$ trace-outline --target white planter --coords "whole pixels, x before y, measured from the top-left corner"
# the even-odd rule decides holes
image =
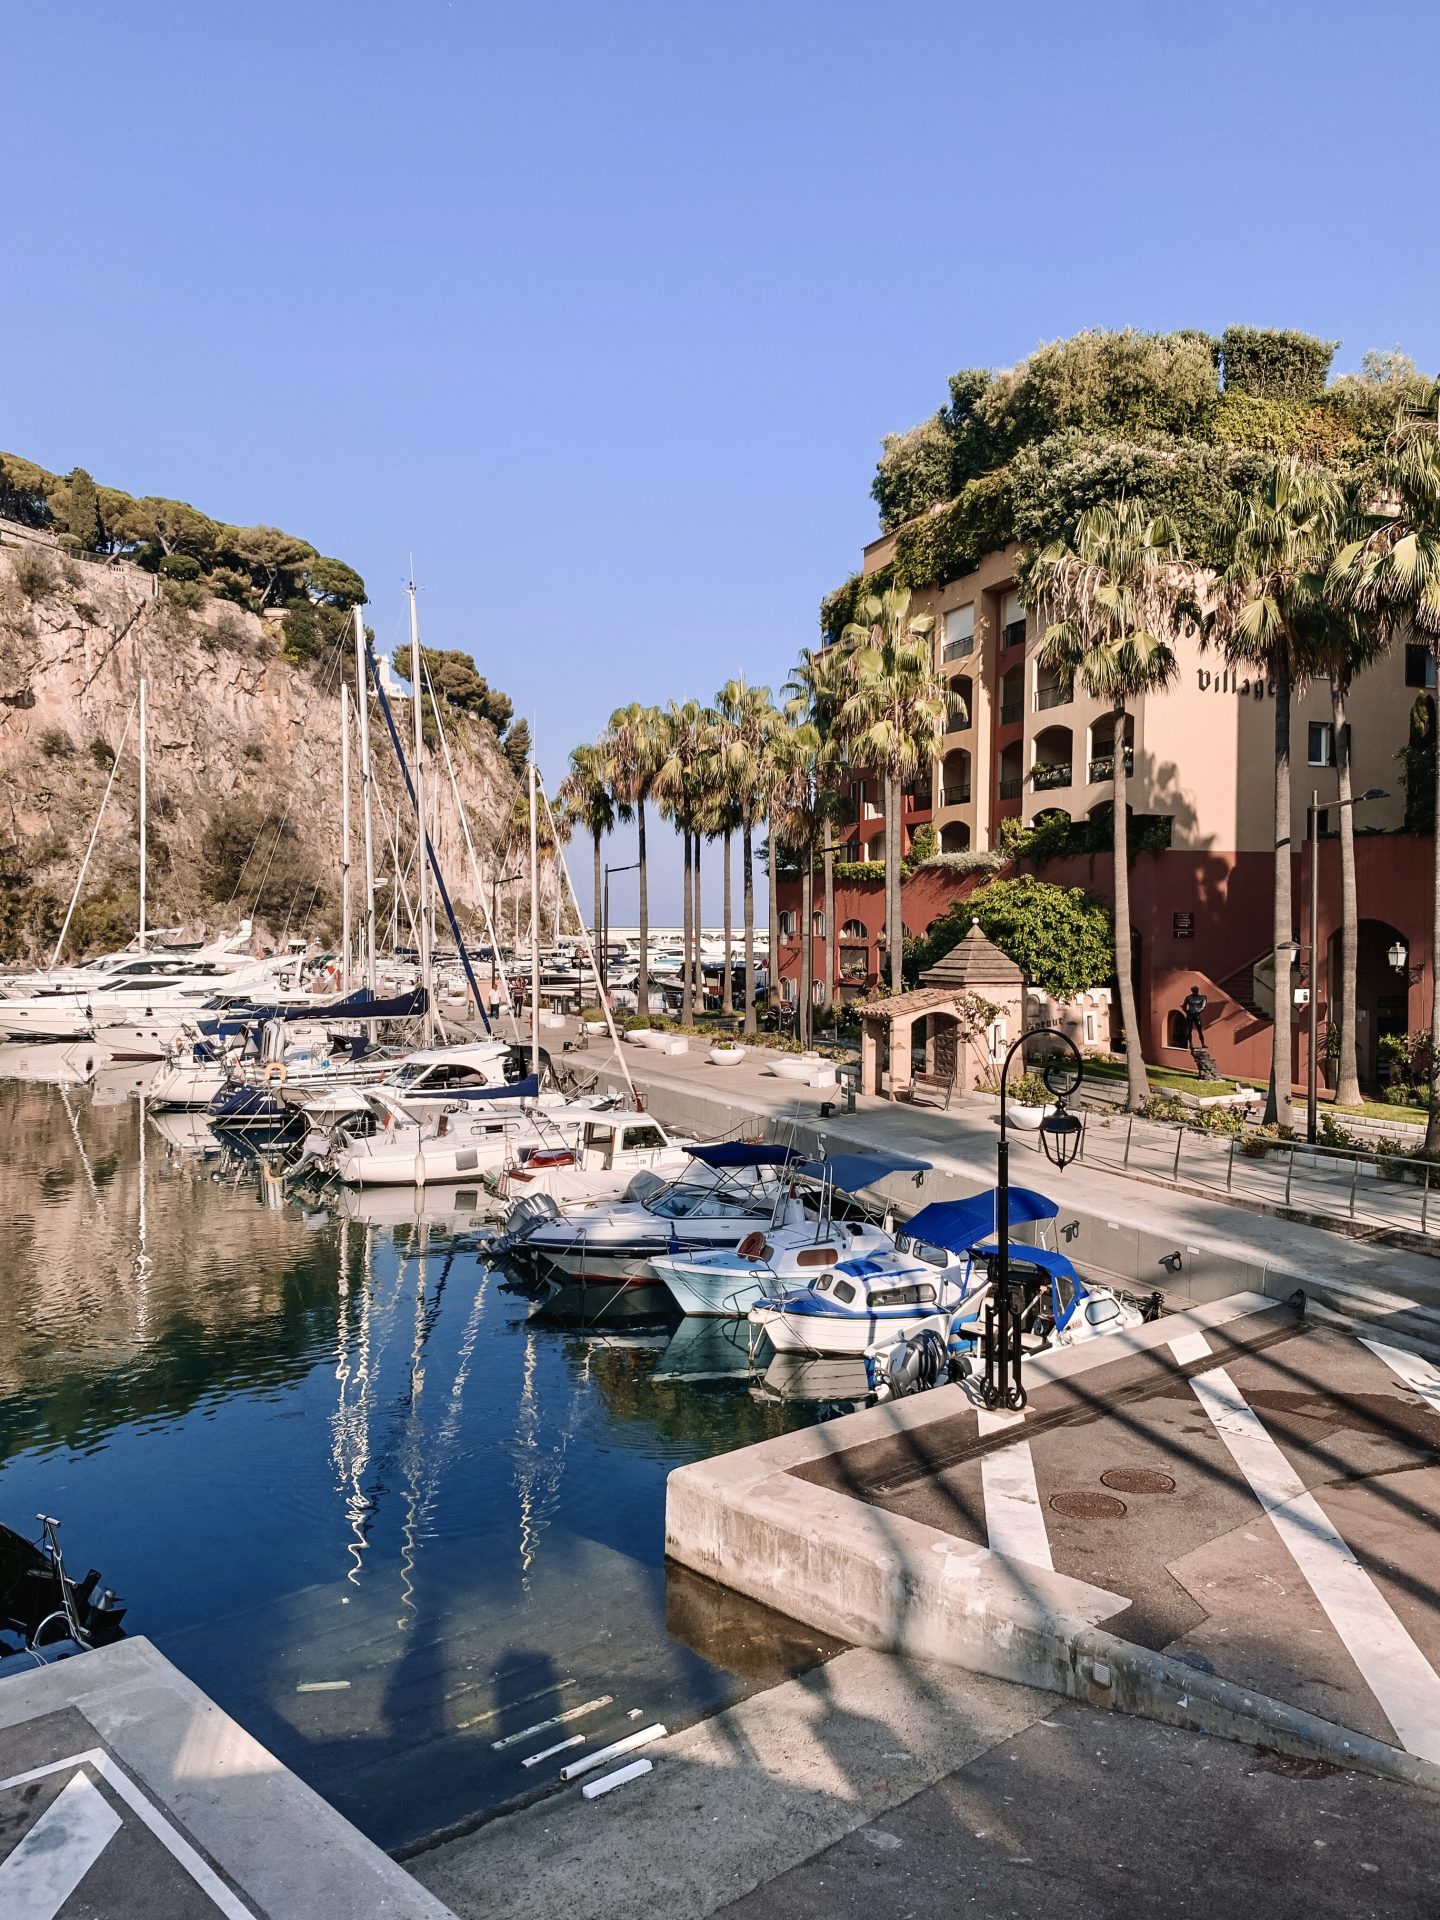
[[[748,1049],[737,1046],[713,1046],[708,1050],[707,1057],[710,1063],[723,1067],[737,1066],[745,1059]]]
[[[652,1029],[646,1028],[635,1028],[628,1031],[624,1037],[628,1043],[640,1047],[647,1045],[651,1040],[658,1037]]]
[[[587,1019],[582,1023],[584,1032],[591,1037],[603,1036],[608,1033],[608,1027],[604,1020]]]
[[[642,1043],[651,1049],[661,1052],[668,1052],[672,1044],[672,1036],[668,1031],[650,1029],[645,1032]]]
[[[680,1055],[687,1054],[689,1050],[689,1040],[682,1036],[663,1036],[663,1045],[657,1050],[669,1055]]]
[[[774,1076],[811,1084],[812,1077],[818,1073],[824,1064],[817,1053],[795,1055],[775,1054],[769,1062],[769,1070]]]
[[[1023,1131],[1038,1131],[1044,1119],[1055,1111],[1054,1104],[1043,1107],[1036,1107],[1017,1103],[1013,1100],[1007,1100],[1006,1105],[1007,1125]]]
[[[562,1029],[566,1026],[566,1020],[563,1015],[551,1012],[540,1014],[540,1025],[545,1028],[553,1030]]]

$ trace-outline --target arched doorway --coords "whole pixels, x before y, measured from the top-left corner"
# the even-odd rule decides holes
[[[1410,1031],[1408,972],[1397,972],[1389,960],[1390,948],[1399,943],[1408,953],[1412,944],[1406,932],[1380,920],[1361,918],[1357,926],[1356,1043],[1359,1080],[1369,1089],[1381,1088],[1387,1078],[1379,1042],[1388,1035],[1404,1036]],[[1330,1018],[1338,1023],[1341,1013],[1341,956],[1339,931],[1331,937],[1329,954]]]

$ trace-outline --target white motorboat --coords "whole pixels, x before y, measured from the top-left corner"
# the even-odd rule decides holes
[[[12,994],[0,1000],[0,1033],[13,1038],[75,1039],[95,1036],[110,1023],[127,1029],[151,1022],[157,1014],[175,1014],[178,1024],[215,1002],[218,996],[270,992],[295,983],[299,969],[297,956],[199,958],[198,956],[136,955],[99,976],[89,988],[44,990],[27,996]]]
[[[978,1335],[979,1317],[990,1285],[989,1270],[973,1251],[995,1230],[996,1193],[991,1190],[960,1201],[933,1203],[911,1219],[889,1250],[840,1261],[805,1285],[759,1303],[748,1312],[751,1325],[764,1332],[777,1352],[860,1357],[878,1343],[891,1344],[930,1331],[948,1345],[953,1333],[969,1339]],[[1056,1203],[1030,1189],[1010,1190],[1009,1219],[1013,1235],[1056,1216]]]
[[[575,1161],[588,1119],[606,1095],[589,1095],[568,1103],[558,1098],[543,1107],[529,1107],[503,1097],[487,1102],[477,1099],[452,1109],[436,1110],[433,1105],[416,1119],[403,1096],[387,1086],[362,1089],[362,1095],[375,1126],[371,1132],[357,1133],[344,1126],[325,1158],[345,1186],[418,1186],[466,1181],[475,1183],[509,1163],[523,1169],[533,1160],[538,1167]]]
[[[523,1259],[559,1283],[574,1286],[657,1286],[650,1259],[685,1250],[708,1250],[730,1245],[754,1231],[764,1232],[774,1216],[777,1189],[784,1186],[783,1172],[796,1157],[792,1148],[725,1141],[714,1146],[690,1148],[688,1167],[681,1177],[664,1183],[653,1172],[634,1175],[628,1197],[612,1203],[574,1207],[562,1214],[553,1202],[542,1210],[533,1199],[525,1203],[532,1211],[496,1250]]]
[[[653,1115],[632,1109],[598,1111],[588,1118],[578,1150],[571,1156],[532,1156],[524,1163],[506,1164],[491,1181],[498,1197],[515,1203],[542,1198],[560,1208],[617,1201],[640,1173],[659,1183],[691,1167],[695,1141],[670,1135]]]
[[[792,1182],[806,1182],[815,1200],[810,1212],[783,1188],[769,1227],[724,1250],[677,1252],[652,1258],[652,1272],[667,1286],[682,1314],[741,1318],[758,1302],[804,1286],[825,1270],[856,1258],[894,1253],[896,1243],[890,1227],[861,1218],[835,1218],[835,1194],[854,1194],[889,1176],[907,1172],[922,1178],[931,1168],[930,1162],[884,1154],[846,1153],[792,1168]]]

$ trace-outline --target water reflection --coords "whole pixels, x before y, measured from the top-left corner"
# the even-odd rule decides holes
[[[29,1079],[1,1082],[0,1267],[8,1276],[10,1312],[0,1321],[0,1518],[22,1526],[40,1508],[63,1517],[66,1545],[125,1591],[131,1621],[283,1759],[385,1845],[397,1845],[537,1783],[490,1740],[524,1694],[559,1687],[581,1700],[613,1695],[594,1734],[616,1738],[633,1707],[676,1724],[753,1683],[706,1641],[700,1651],[668,1632],[662,1555],[664,1478],[674,1464],[783,1431],[812,1413],[755,1399],[742,1331],[690,1327],[613,1331],[545,1326],[473,1249],[483,1196],[472,1189],[297,1200],[276,1167],[224,1153],[197,1115],[151,1115],[135,1096],[112,1099],[69,1058],[46,1086],[32,1057]]]

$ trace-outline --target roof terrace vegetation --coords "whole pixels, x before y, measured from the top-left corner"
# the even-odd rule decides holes
[[[1267,463],[1291,453],[1350,473],[1381,447],[1402,407],[1423,405],[1433,386],[1400,351],[1366,354],[1359,372],[1329,379],[1337,345],[1296,331],[1229,327],[1218,338],[1193,329],[1161,334],[1094,330],[1042,346],[1012,370],[965,369],[950,377],[948,403],[909,432],[887,436],[871,488],[884,532],[896,534],[894,557],[864,580],[864,589],[937,587],[974,570],[986,556],[1017,540],[1031,549],[1071,534],[1080,512],[1123,494],[1170,518],[1188,552],[1201,562],[1220,562],[1219,536],[1234,493],[1254,490]],[[862,579],[856,574],[821,603],[821,627],[832,641],[855,615]]]

